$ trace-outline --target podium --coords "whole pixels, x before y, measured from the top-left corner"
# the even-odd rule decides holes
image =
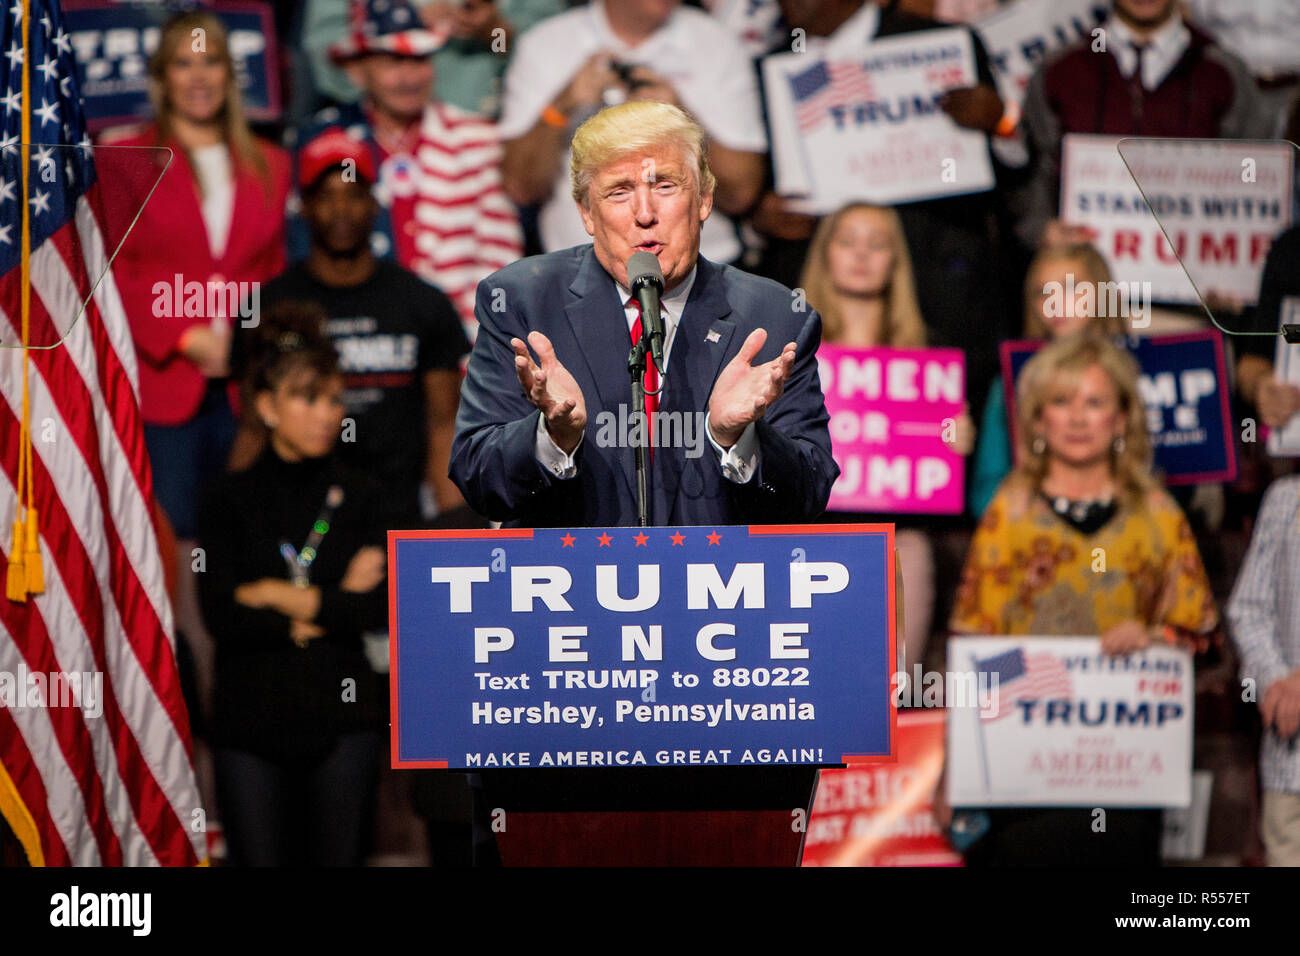
[[[893,759],[895,742],[896,565],[892,524],[816,526],[389,532],[393,766],[464,770],[479,777],[477,824],[490,826],[505,866],[798,866],[821,767]]]
[[[798,866],[815,791],[817,768],[800,765],[780,767],[603,768],[495,771],[482,773],[484,800],[504,826],[495,839],[504,866]]]

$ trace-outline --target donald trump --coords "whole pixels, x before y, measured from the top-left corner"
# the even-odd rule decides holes
[[[480,327],[465,378],[449,472],[475,511],[511,526],[607,526],[634,525],[638,519],[634,449],[637,431],[621,424],[643,422],[650,429],[649,488],[653,524],[704,525],[808,521],[822,513],[836,475],[815,358],[821,321],[790,289],[699,256],[700,230],[713,208],[714,178],[708,167],[704,132],[684,111],[664,102],[634,101],[599,112],[577,129],[572,145],[572,193],[592,243],[515,262],[480,282],[475,310]],[[640,307],[629,289],[628,260],[637,252],[652,253],[663,271],[664,377],[647,368],[645,408],[631,409],[628,351],[641,334]]]

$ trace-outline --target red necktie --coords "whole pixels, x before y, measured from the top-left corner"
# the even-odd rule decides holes
[[[653,459],[654,443],[653,429],[654,415],[658,408],[659,374],[648,351],[646,357],[646,368],[643,383],[645,393],[644,404],[650,449],[650,455]],[[641,340],[643,331],[639,301],[631,299],[628,304],[637,308],[637,315],[631,330],[631,340],[634,345]]]

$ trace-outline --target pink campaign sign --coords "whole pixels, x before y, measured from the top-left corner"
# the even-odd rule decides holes
[[[842,472],[832,490],[828,511],[960,514],[964,507],[964,460],[942,441],[943,422],[960,417],[965,399],[965,354],[955,349],[846,348],[822,344],[818,352],[819,373],[830,421],[833,455]]]

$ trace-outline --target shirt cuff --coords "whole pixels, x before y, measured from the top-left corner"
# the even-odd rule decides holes
[[[582,437],[572,453],[566,453],[555,444],[546,427],[545,415],[539,414],[535,442],[535,457],[545,469],[559,479],[569,479],[577,475],[577,465],[574,458],[582,443]]]
[[[746,484],[752,479],[758,468],[759,458],[759,446],[754,423],[748,425],[734,445],[725,450],[715,440],[709,426],[709,416],[706,412],[705,431],[710,443],[719,457],[724,478],[738,484]]]

